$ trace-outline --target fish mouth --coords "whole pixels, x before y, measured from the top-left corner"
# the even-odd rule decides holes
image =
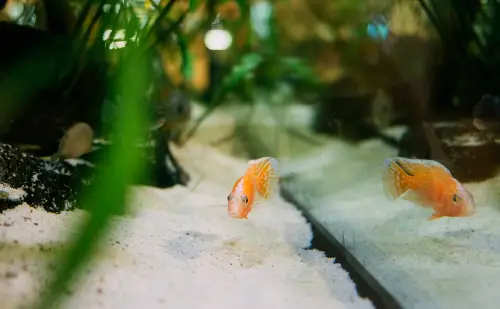
[[[467,217],[472,216],[476,214],[476,209],[472,207],[471,207],[467,209],[466,209],[461,213],[460,217]]]
[[[471,200],[471,201],[467,208],[466,207],[467,212],[466,210],[468,216],[470,216],[474,215],[477,211],[477,209],[475,204],[473,200]]]
[[[472,208],[468,210],[467,215],[467,216],[471,216],[475,214],[476,213],[476,209],[474,208]]]
[[[244,213],[241,208],[237,204],[233,203],[229,203],[227,210],[228,215],[233,218],[237,219],[241,219],[242,218]]]
[[[247,217],[245,217],[241,214],[237,212],[228,212],[228,215],[233,218],[238,219],[244,219]]]

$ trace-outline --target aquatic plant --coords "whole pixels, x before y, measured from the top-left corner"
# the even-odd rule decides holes
[[[0,68],[9,77],[0,81],[0,92],[5,98],[0,116],[0,124],[6,141],[41,145],[43,149],[57,148],[53,141],[58,127],[66,127],[77,120],[85,120],[101,135],[109,136],[112,142],[97,158],[100,168],[90,184],[84,187],[76,202],[91,214],[78,228],[78,234],[61,257],[53,279],[42,293],[36,308],[53,308],[84,264],[90,260],[98,242],[106,232],[112,215],[126,212],[125,192],[128,185],[152,176],[148,175],[140,148],[135,146],[136,141],[144,139],[146,123],[157,121],[161,103],[152,102],[152,94],[163,90],[149,87],[156,78],[170,85],[177,85],[171,76],[153,77],[155,71],[153,62],[160,48],[178,51],[181,59],[180,73],[183,77],[179,87],[186,88],[186,81],[193,73],[192,66],[194,58],[189,49],[189,41],[215,26],[217,1],[190,1],[189,6],[184,6],[173,0],[157,5],[151,1],[151,14],[139,13],[133,1],[95,0],[72,3],[48,0],[39,2],[35,11],[44,17],[35,20],[36,28],[4,23],[0,24],[0,31],[8,42],[14,42],[17,37],[29,38],[1,51],[1,59],[9,59],[8,63],[0,61]],[[254,30],[260,37],[253,37],[251,19],[254,11],[246,1],[238,1],[239,15],[231,22],[223,21],[224,25],[240,35],[242,43],[232,59],[229,72],[220,81],[214,80],[215,92],[210,96],[207,113],[196,122],[200,123],[212,111],[223,104],[228,93],[239,94],[250,93],[257,87],[274,88],[280,80],[291,77],[296,80],[314,85],[318,83],[317,77],[303,59],[282,56],[278,49],[278,37],[273,5],[259,8],[268,19]],[[162,132],[154,131],[153,135],[161,151],[154,154],[156,161],[161,163],[169,151],[163,140]],[[181,182],[178,172],[166,186]],[[201,11],[202,18],[194,22],[189,18]],[[30,121],[32,115],[41,121]],[[78,13],[76,17],[72,12],[75,8]]]
[[[500,88],[500,79],[496,73],[500,67],[499,57],[496,52],[500,46],[500,28],[499,1],[433,1],[418,1],[436,31],[440,45],[440,50],[435,56],[438,63],[433,70],[433,81],[428,81],[431,85],[431,92],[425,103],[431,113],[422,114],[405,133],[399,142],[399,155],[434,159],[447,166],[460,181],[477,181],[494,177],[498,165],[498,145],[495,141],[498,131],[494,126],[487,130],[478,130],[476,126],[483,116],[477,114],[479,105],[486,94],[496,94]],[[432,129],[432,125],[426,124],[429,119],[449,121],[449,125]],[[489,110],[491,120],[496,117],[494,108]],[[436,154],[436,149],[443,153],[443,155]],[[487,104],[496,104],[493,100]],[[428,131],[436,132],[430,135]]]
[[[276,91],[277,84],[284,80],[292,81],[309,85],[317,86],[319,81],[305,60],[295,57],[289,57],[280,53],[278,48],[279,40],[277,31],[276,18],[274,7],[275,3],[265,1],[250,5],[244,1],[236,1],[241,12],[240,17],[235,22],[228,22],[217,20],[212,24],[212,28],[220,29],[224,28],[233,33],[245,33],[238,46],[232,46],[231,51],[236,51],[231,58],[232,68],[219,80],[212,80],[214,93],[210,93],[206,102],[207,109],[195,122],[188,133],[187,138],[191,137],[203,121],[217,108],[225,102],[230,92],[239,102],[255,104],[254,94],[257,88],[262,88],[270,92]],[[224,64],[216,60],[220,67]],[[211,51],[216,55],[220,51]]]
[[[438,1],[431,0],[427,1],[418,0],[436,30],[442,43],[442,71],[438,73],[441,78],[437,80],[433,101],[437,106],[451,106],[454,97],[455,103],[465,113],[470,117],[473,106],[485,93],[496,92],[500,86],[500,79],[496,73],[500,67],[500,59],[496,52],[500,46],[500,2],[495,0],[489,1],[460,1],[456,0]]]
[[[45,18],[37,18],[38,25],[43,31],[33,28],[4,22],[0,23],[0,32],[10,42],[20,42],[2,49],[0,93],[4,97],[0,122],[4,141],[41,143],[42,147],[50,149],[55,128],[83,118],[102,134],[111,136],[112,144],[98,157],[99,166],[106,167],[97,169],[91,183],[79,189],[83,190],[77,201],[80,207],[86,209],[91,215],[81,223],[76,237],[68,245],[67,250],[60,260],[53,279],[45,289],[35,308],[51,308],[57,303],[71,281],[91,257],[96,245],[105,233],[112,215],[126,212],[126,189],[128,185],[145,178],[145,167],[141,148],[136,146],[136,142],[144,139],[146,123],[151,120],[150,93],[153,50],[167,38],[171,48],[178,48],[183,56],[183,73],[189,72],[189,61],[179,28],[186,12],[174,20],[169,16],[176,1],[172,0],[157,9],[152,18],[143,25],[136,11],[129,1],[89,0],[77,5],[78,16],[73,16],[71,6],[66,1],[40,1],[37,5],[37,11]],[[6,146],[1,148],[0,155],[14,168],[17,161],[26,161],[27,165],[19,168],[18,172],[23,172],[24,167],[35,173],[38,167],[43,165],[43,161],[31,156],[13,155],[19,152]],[[29,124],[30,118],[45,120],[40,128]],[[44,171],[40,174],[49,180],[50,172]],[[63,191],[73,197],[73,187]],[[31,202],[37,203],[36,199],[28,195]],[[67,179],[62,179],[63,184],[68,185]],[[12,40],[20,36],[25,40]],[[47,209],[56,212],[63,209]]]

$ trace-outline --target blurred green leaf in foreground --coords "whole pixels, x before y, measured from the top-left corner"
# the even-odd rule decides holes
[[[90,211],[90,216],[85,217],[75,239],[69,244],[67,254],[61,257],[53,279],[45,289],[34,308],[47,309],[57,307],[61,302],[61,298],[81,269],[83,265],[91,259],[92,255],[109,225],[111,217],[115,214],[124,212],[126,208],[126,196],[127,186],[136,180],[144,170],[140,150],[135,143],[142,138],[146,125],[146,109],[147,91],[150,80],[147,69],[150,61],[148,52],[144,52],[144,43],[149,43],[140,37],[135,40],[128,40],[126,47],[120,50],[120,61],[112,78],[114,97],[119,99],[115,113],[116,119],[113,123],[112,128],[114,138],[109,154],[104,157],[101,164],[106,167],[97,177],[80,202],[82,208]],[[132,35],[141,33],[139,22],[135,20],[125,25],[125,33]],[[114,31],[116,27],[112,18],[107,18],[108,25]],[[131,14],[131,10],[119,10]],[[101,24],[101,30],[107,28]],[[142,31],[144,37],[150,33],[146,34]],[[175,27],[180,25],[176,22]]]
[[[114,142],[109,156],[103,162],[107,167],[107,171],[99,176],[86,199],[82,201],[91,212],[90,217],[84,222],[80,233],[75,240],[57,272],[54,280],[46,291],[37,308],[52,308],[70,281],[83,264],[91,255],[100,237],[105,230],[112,215],[118,212],[126,206],[125,193],[127,187],[139,174],[142,166],[139,157],[140,149],[134,145],[133,141],[137,140],[140,136],[141,129],[144,125],[144,111],[140,104],[144,99],[144,90],[147,86],[143,69],[145,66],[144,59],[131,52],[126,60],[125,68],[118,81],[116,86],[123,99],[118,110],[119,115],[114,130],[117,138]]]

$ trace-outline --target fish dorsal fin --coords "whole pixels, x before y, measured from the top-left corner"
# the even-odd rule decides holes
[[[442,164],[436,161],[430,160],[425,160],[426,164],[430,167],[438,168],[442,170],[442,171],[451,176],[451,173],[448,168],[447,168]]]
[[[418,159],[396,158],[395,162],[404,172],[410,176],[414,176],[416,173],[416,169],[422,167],[433,168],[437,168],[441,170],[447,174],[451,175],[451,173],[448,168],[447,168],[442,164],[434,160]]]
[[[272,157],[264,157],[259,159],[253,160],[248,161],[248,170],[255,179],[255,184],[257,192],[265,199],[267,199],[277,191],[279,183],[279,165],[278,160]]]
[[[384,165],[384,169],[382,175],[382,181],[384,192],[387,197],[392,200],[399,198],[403,194],[409,189],[409,183],[408,179],[414,175],[400,162],[403,160],[398,160],[398,158],[390,158],[385,160]]]
[[[403,162],[403,161],[398,158],[397,157],[394,161],[395,164],[408,176],[415,176],[415,173],[411,167]]]
[[[433,179],[438,175],[443,175],[442,173],[452,176],[451,175],[450,171],[442,164],[433,160],[415,159],[405,159],[401,160],[395,159],[396,164],[407,176],[417,176],[415,177],[409,177],[412,184],[408,187],[415,189],[415,186],[420,189],[426,190],[432,186],[434,182]],[[408,197],[404,198],[420,205],[424,206],[425,202],[424,200],[414,192],[408,195]],[[436,170],[439,171],[436,175]]]

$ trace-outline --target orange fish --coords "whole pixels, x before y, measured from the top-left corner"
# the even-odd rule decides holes
[[[464,217],[473,215],[475,212],[475,203],[472,195],[460,182],[453,178],[449,170],[444,166],[436,161],[428,160],[412,159],[398,157],[385,160],[385,168],[383,176],[383,184],[386,195],[390,198],[394,200],[400,197],[423,207],[431,208],[435,211],[429,219],[432,220],[444,217]]]
[[[248,215],[255,203],[259,202],[258,197],[261,197],[267,199],[276,191],[279,180],[278,163],[277,159],[270,157],[264,157],[259,159],[249,161],[245,174],[236,181],[231,192],[228,196],[228,212],[229,216],[239,219],[248,219]]]

